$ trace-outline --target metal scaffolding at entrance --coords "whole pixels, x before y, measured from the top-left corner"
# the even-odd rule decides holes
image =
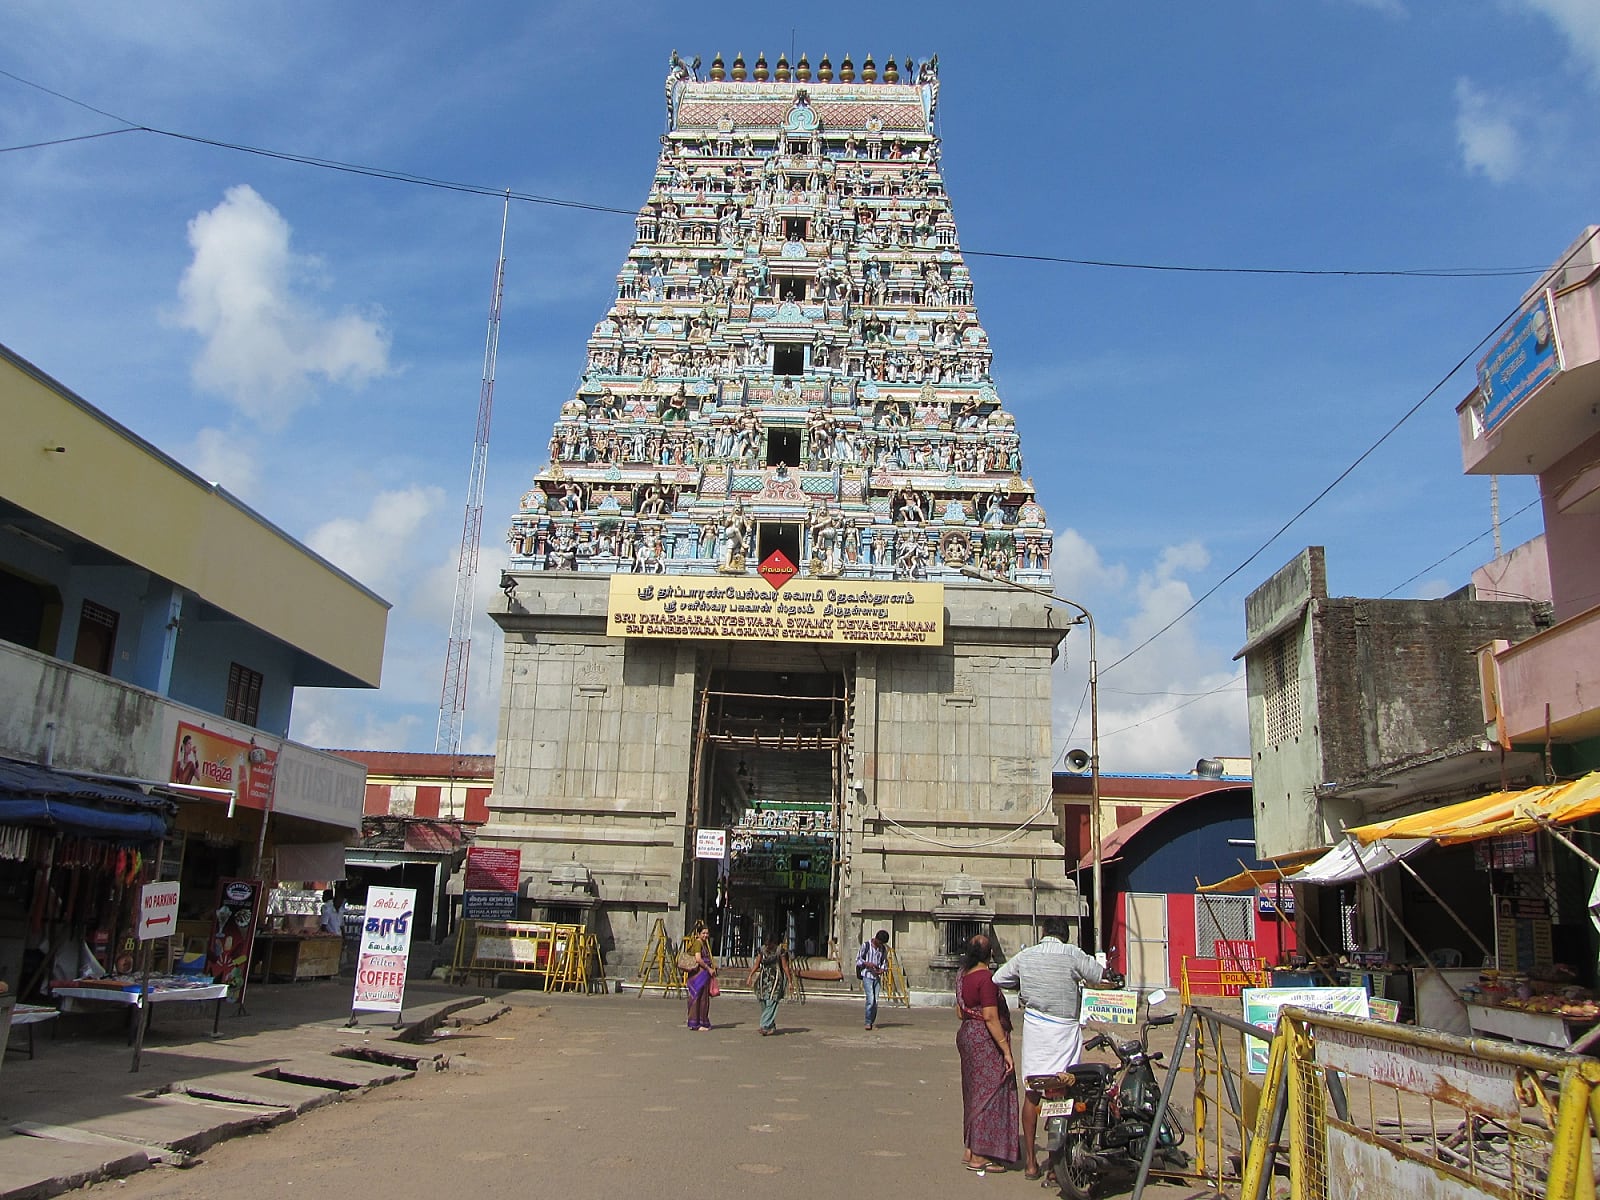
[[[789,839],[829,840],[825,953],[832,956],[844,942],[840,899],[853,697],[846,672],[834,671],[804,678],[829,681],[827,692],[783,688],[792,676],[782,672],[710,673],[699,690],[691,767],[690,790],[696,827],[731,829],[726,901],[734,894],[733,847],[743,834],[781,843]],[[792,761],[781,771],[773,769],[774,760],[795,755],[826,759],[826,784]],[[705,873],[693,869],[687,899],[691,912],[704,912],[707,898]],[[768,777],[764,795],[757,793],[757,771]],[[814,817],[823,817],[817,828],[806,829]],[[791,886],[790,891],[801,893],[818,889]],[[739,766],[729,771],[735,755]],[[726,953],[727,931],[721,940]]]

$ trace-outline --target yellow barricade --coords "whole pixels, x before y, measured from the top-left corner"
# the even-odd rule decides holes
[[[596,936],[582,926],[520,921],[464,921],[461,927],[451,978],[454,983],[472,979],[490,983],[496,976],[510,974],[537,979],[549,991],[604,991],[605,976]]]

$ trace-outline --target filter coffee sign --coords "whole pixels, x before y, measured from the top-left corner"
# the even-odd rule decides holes
[[[610,578],[606,633],[616,637],[668,638],[892,645],[941,646],[944,639],[944,585],[927,583],[794,579],[779,591],[764,581],[746,578],[734,581],[697,577],[615,575]]]

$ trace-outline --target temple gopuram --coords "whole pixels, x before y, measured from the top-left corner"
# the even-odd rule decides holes
[[[1007,951],[1030,939],[1038,915],[1079,915],[1051,802],[1050,669],[1066,625],[1047,600],[993,579],[1049,590],[1052,535],[1025,470],[1017,423],[1000,398],[940,166],[938,63],[808,60],[683,62],[674,52],[666,84],[666,129],[612,304],[590,336],[581,383],[559,406],[548,457],[510,522],[511,560],[493,616],[506,635],[496,782],[480,843],[521,849],[524,916],[593,925],[613,975],[631,976],[659,920],[672,938],[704,919],[720,952],[737,958],[774,930],[821,976],[839,962],[848,981],[859,941],[884,927],[913,986],[943,988],[970,933],[991,927]]]

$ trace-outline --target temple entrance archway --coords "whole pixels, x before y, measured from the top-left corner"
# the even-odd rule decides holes
[[[840,852],[849,746],[850,674],[844,655],[833,661],[726,661],[701,669],[697,703],[695,808],[697,829],[725,829],[728,849],[723,861],[695,860],[689,899],[690,922],[703,919],[712,930],[717,951],[726,957],[747,958],[767,934],[779,933],[797,958],[829,958],[837,955]]]

